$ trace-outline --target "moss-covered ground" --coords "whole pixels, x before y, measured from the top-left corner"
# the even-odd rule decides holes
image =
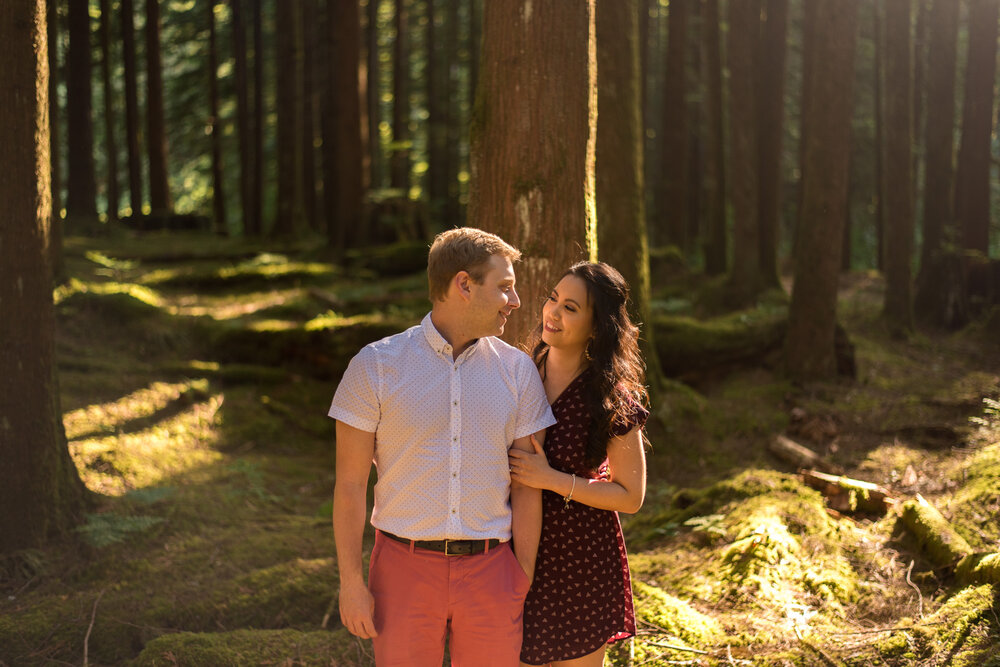
[[[359,346],[417,322],[427,308],[422,248],[404,244],[330,263],[319,246],[304,242],[263,250],[247,242],[176,234],[66,241],[70,282],[56,291],[62,408],[70,452],[97,502],[72,541],[0,558],[0,665],[372,665],[371,646],[341,629],[336,610],[337,575],[329,505],[335,476],[333,425],[324,417],[338,377]],[[801,386],[783,380],[773,351],[756,363],[721,358],[722,373],[710,368],[667,386],[651,420],[647,503],[637,515],[623,518],[632,566],[639,635],[609,650],[612,665],[699,665],[1000,666],[1000,522],[1000,335],[987,322],[950,335],[921,332],[904,341],[890,338],[880,323],[881,286],[875,276],[857,274],[845,277],[839,316],[856,350],[858,378]],[[901,503],[922,496],[974,551],[958,569],[940,562],[892,509],[884,516],[844,515],[828,510],[822,494],[804,486],[793,467],[770,454],[767,445],[777,433],[796,439],[853,477],[885,486]],[[690,280],[682,293],[667,287],[656,296],[657,317],[688,318],[704,340],[739,341],[742,323],[750,339],[781,318],[784,300],[772,296],[742,313],[705,317]]]

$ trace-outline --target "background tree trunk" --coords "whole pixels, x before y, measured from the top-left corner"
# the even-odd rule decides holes
[[[265,117],[264,110],[264,85],[263,66],[265,58],[264,53],[262,0],[250,0],[251,6],[253,53],[253,87],[252,154],[251,188],[250,195],[252,203],[249,232],[253,236],[260,236],[264,230],[264,163],[265,159],[264,150]]]
[[[69,49],[67,57],[67,120],[68,162],[67,217],[72,218],[96,218],[96,189],[93,144],[91,71],[90,25],[89,0],[69,0]]]
[[[6,101],[0,108],[0,145],[4,146],[5,166],[0,172],[0,197],[5,202],[6,220],[0,227],[0,316],[13,326],[0,326],[0,457],[4,461],[0,484],[0,553],[36,547],[52,536],[66,533],[79,524],[85,501],[85,490],[67,448],[62,422],[55,359],[52,277],[49,261],[49,226],[51,218],[48,106],[48,75],[45,0],[0,3],[0,42],[4,65],[0,69],[0,97]]]
[[[875,160],[875,230],[877,247],[876,258],[876,266],[880,271],[884,270],[885,252],[884,248],[885,232],[885,180],[884,159],[885,137],[884,128],[885,124],[883,84],[884,56],[884,32],[882,16],[882,0],[873,0],[872,5],[874,28],[874,87]]]
[[[837,290],[840,262],[841,232],[847,200],[852,110],[857,9],[856,3],[837,0],[811,0],[817,28],[811,35],[814,51],[813,70],[803,94],[803,113],[809,128],[804,149],[802,215],[800,230],[785,352],[786,369],[790,376],[801,379],[832,376],[836,371],[835,345]]]
[[[409,64],[408,5],[407,0],[395,0],[395,15],[394,22],[396,34],[393,53],[393,109],[392,124],[394,148],[391,152],[391,184],[393,188],[402,190],[406,196],[410,188],[409,127],[410,106],[409,101]]]
[[[327,210],[329,215],[328,242],[331,247],[342,250],[353,245],[362,221],[363,195],[361,173],[361,131],[359,74],[360,40],[360,15],[357,1],[330,0],[330,42],[332,46],[329,106],[331,110],[329,125],[331,133],[324,145],[330,147],[325,156],[331,167],[325,186],[328,190]]]
[[[703,50],[702,71],[704,90],[703,100],[705,125],[704,129],[705,159],[702,186],[704,190],[707,236],[705,244],[705,270],[708,275],[721,275],[727,271],[728,235],[726,225],[726,172],[722,86],[722,53],[721,48],[719,4],[718,0],[704,0],[701,46]]]
[[[472,126],[471,185],[469,208],[469,224],[498,234],[522,250],[523,260],[516,269],[523,310],[509,322],[503,338],[508,341],[522,341],[539,318],[541,298],[551,289],[559,276],[576,260],[597,258],[594,197],[594,162],[596,138],[596,88],[594,2],[533,3],[525,0],[518,2],[488,2],[484,4],[482,72]],[[513,89],[519,91],[519,104],[505,103]]]
[[[760,248],[760,270],[763,284],[768,287],[779,287],[777,253],[781,226],[782,178],[782,148],[784,132],[784,90],[788,11],[788,0],[765,0],[766,14],[760,41],[760,61],[759,65],[760,87],[758,103],[759,141],[759,179],[758,216]]]
[[[427,145],[427,193],[432,219],[439,219],[448,197],[447,152],[447,125],[448,119],[447,108],[451,98],[447,95],[450,66],[450,55],[452,51],[445,51],[440,45],[442,34],[437,25],[441,15],[436,9],[434,0],[426,0],[427,11],[426,46],[426,105],[428,114],[426,124],[428,134]]]
[[[366,39],[367,49],[367,80],[368,122],[371,160],[370,167],[370,187],[377,190],[384,187],[382,164],[383,159],[380,128],[381,116],[380,94],[381,90],[380,80],[378,14],[378,0],[368,0],[367,13]]]
[[[108,221],[118,221],[119,200],[117,156],[117,148],[115,140],[115,133],[114,92],[111,75],[111,43],[110,36],[112,19],[110,0],[101,0],[100,36],[102,59],[102,76],[104,101],[105,158],[107,162],[106,192],[107,202],[107,215]]]
[[[917,320],[933,326],[955,328],[964,324],[968,318],[959,256],[950,247],[958,241],[954,221],[954,165],[955,92],[959,6],[951,0],[933,0],[930,11],[930,21],[935,28],[930,33],[927,88],[927,119],[925,131],[926,161],[924,180],[924,208],[920,267],[917,279],[914,307]]]
[[[216,4],[215,0],[209,0],[208,5],[209,39],[208,54],[210,117],[209,121],[211,134],[213,203],[213,228],[216,233],[224,235],[228,233],[222,146],[222,133],[219,112],[218,67],[218,51],[215,15]]]
[[[444,124],[446,128],[445,175],[447,186],[447,195],[442,219],[445,229],[462,224],[461,193],[459,175],[462,165],[462,145],[467,136],[462,131],[462,98],[459,85],[460,79],[459,70],[461,65],[458,53],[459,49],[459,2],[450,2],[445,22],[445,52],[447,60],[446,97]],[[476,53],[469,51],[470,66],[475,61]],[[470,10],[476,7],[476,0],[470,0]],[[473,38],[470,34],[470,43]]]
[[[885,80],[886,84],[886,116],[893,120],[886,125],[885,163],[886,171],[885,205],[886,213],[885,255],[884,259],[886,284],[884,299],[884,315],[891,333],[900,337],[913,329],[911,264],[914,240],[912,161],[912,120],[911,23],[910,0],[886,0]]]
[[[661,230],[653,235],[661,243],[665,242],[685,250],[690,249],[687,234],[688,173],[689,163],[688,159],[687,80],[686,63],[689,9],[687,2],[672,2],[669,7],[664,92],[665,92],[662,143],[662,174],[658,189],[662,193],[659,198],[660,204],[655,218]]]
[[[50,131],[49,147],[50,151],[51,197],[51,231],[50,258],[54,281],[58,284],[63,284],[67,279],[63,251],[63,226],[61,214],[62,199],[61,157],[62,153],[59,126],[61,115],[58,93],[59,73],[59,43],[60,25],[58,7],[60,3],[56,0],[47,0],[46,6],[47,40],[47,63],[50,74],[48,84]]]
[[[253,219],[255,207],[255,199],[253,193],[253,151],[251,118],[249,93],[246,31],[243,15],[242,0],[230,0],[232,16],[235,75],[235,84],[237,99],[237,124],[240,171],[240,195],[242,219],[241,227],[245,234],[253,235]]]
[[[320,106],[320,92],[322,87],[317,68],[321,61],[318,33],[321,24],[318,0],[303,0],[300,25],[303,41],[303,129],[301,137],[303,199],[303,214],[307,229],[320,231],[319,225],[318,190],[316,158],[317,122]],[[366,144],[363,168],[367,174],[370,170],[370,157]],[[363,122],[367,124],[367,116]]]
[[[150,202],[152,214],[169,214],[172,209],[172,204],[168,181],[167,154],[167,143],[164,110],[162,70],[160,47],[160,21],[159,0],[146,0],[146,25],[145,29],[147,76],[147,122],[148,130],[147,145],[149,156]]]
[[[276,27],[277,103],[277,178],[278,184],[277,215],[272,233],[287,238],[294,237],[297,231],[303,227],[303,199],[302,140],[304,118],[302,64],[301,0],[285,0],[276,13]]]
[[[133,0],[121,0],[121,16],[123,67],[124,76],[127,156],[131,215],[138,216],[143,213],[143,187],[139,113]],[[239,0],[233,0],[234,4]]]

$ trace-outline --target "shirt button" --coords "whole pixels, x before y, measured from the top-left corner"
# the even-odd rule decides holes
[[[456,510],[454,509],[452,509],[451,512],[453,514],[455,514]]]
[[[454,402],[453,400],[453,405],[456,406],[458,405],[458,401],[456,399]]]

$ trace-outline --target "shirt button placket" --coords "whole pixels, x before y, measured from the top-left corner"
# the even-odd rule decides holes
[[[452,436],[450,462],[449,497],[449,535],[458,535],[462,532],[458,509],[460,508],[461,494],[460,480],[459,476],[461,460],[461,413],[460,409],[461,389],[461,375],[458,364],[454,362],[451,380],[450,431]]]

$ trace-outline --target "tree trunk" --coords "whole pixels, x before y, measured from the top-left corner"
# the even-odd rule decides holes
[[[111,75],[111,42],[110,37],[112,17],[110,0],[101,0],[100,36],[102,59],[102,65],[101,69],[104,95],[105,147],[107,166],[107,182],[106,186],[107,206],[107,218],[109,222],[118,220],[119,200],[117,154],[117,148],[115,140],[115,119],[113,97],[113,89]]]
[[[208,67],[209,71],[210,122],[212,161],[211,165],[213,188],[213,229],[217,234],[224,235],[228,234],[228,228],[226,216],[226,203],[224,191],[224,178],[221,127],[219,114],[218,66],[217,34],[215,16],[216,0],[210,0],[208,4],[209,39]]]
[[[704,129],[705,159],[703,181],[707,235],[705,246],[705,261],[706,273],[710,275],[721,275],[727,271],[728,237],[726,226],[726,170],[724,136],[724,121],[722,91],[722,61],[719,4],[719,0],[704,0],[701,47],[703,51],[702,64],[702,76],[705,88],[703,99],[705,125]]]
[[[436,9],[434,0],[426,0],[427,12],[427,22],[425,42],[426,48],[426,103],[428,115],[426,125],[428,134],[427,143],[428,166],[427,173],[427,190],[431,216],[435,220],[440,219],[441,213],[448,197],[447,157],[447,107],[451,99],[447,94],[451,51],[446,51],[439,46],[442,34],[436,24],[441,15]]]
[[[409,65],[408,0],[395,0],[395,12],[394,25],[396,34],[393,53],[393,107],[392,126],[394,147],[391,153],[391,186],[395,189],[401,189],[406,197],[410,187],[410,160],[409,156],[410,146],[409,117],[410,113],[409,96]]]
[[[0,108],[0,145],[4,146],[5,166],[0,172],[0,197],[5,202],[6,222],[0,226],[0,301],[3,321],[18,325],[0,327],[0,443],[0,456],[4,462],[0,481],[0,554],[37,547],[50,537],[67,533],[79,523],[87,494],[69,454],[62,424],[55,357],[52,279],[48,247],[51,216],[48,105],[48,75],[45,0],[0,3],[0,41],[4,55],[0,75],[0,97],[6,101]]]
[[[984,298],[989,289],[982,270],[989,255],[991,141],[998,27],[998,0],[971,0],[969,10],[969,38],[961,142],[959,151],[955,198],[956,218],[961,235],[961,246],[966,252],[967,289],[970,297]]]
[[[448,75],[446,79],[445,106],[446,148],[446,166],[447,196],[444,209],[443,220],[445,229],[461,224],[462,218],[460,200],[462,195],[458,176],[462,166],[462,145],[467,136],[462,134],[461,129],[462,108],[459,83],[461,62],[458,56],[459,46],[459,14],[457,2],[450,2],[448,14],[445,21],[445,51],[448,62]],[[469,56],[471,60],[474,56],[470,49]],[[471,0],[474,6],[477,0]]]
[[[760,263],[759,190],[758,93],[756,89],[760,19],[760,0],[734,0],[729,3],[728,57],[730,76],[730,96],[729,100],[731,137],[730,172],[730,194],[733,217],[734,254],[729,286],[735,304],[742,304],[756,295],[764,286]]]
[[[303,100],[301,12],[301,0],[285,0],[276,13],[276,71],[280,74],[277,78],[277,197],[277,215],[272,233],[287,238],[293,237],[303,224],[303,173],[302,168]]]
[[[67,69],[67,128],[68,162],[67,217],[72,218],[96,219],[96,189],[93,144],[90,31],[89,0],[69,0],[69,45]]]
[[[380,98],[381,94],[379,49],[378,38],[379,33],[378,10],[379,0],[368,0],[366,34],[365,38],[367,46],[367,87],[368,131],[370,146],[370,187],[377,190],[384,187],[384,183],[382,167],[383,157],[380,128],[381,118]]]
[[[920,183],[921,164],[925,157],[926,146],[921,145],[925,135],[924,131],[926,81],[927,63],[927,43],[930,31],[928,0],[917,0],[917,13],[914,27],[913,64],[913,128],[914,143],[912,175],[914,200],[914,220],[919,219]]]
[[[339,251],[352,246],[362,224],[363,195],[361,173],[361,130],[359,81],[360,17],[357,0],[330,0],[328,7],[330,23],[330,43],[333,49],[329,62],[332,69],[328,103],[331,110],[329,122],[330,134],[324,145],[328,147],[325,157],[331,167],[326,185],[328,189],[328,244]]]
[[[930,21],[936,28],[930,32],[927,87],[927,118],[924,143],[926,148],[921,259],[914,302],[915,315],[920,322],[937,327],[958,328],[967,322],[967,309],[959,255],[953,249],[958,239],[954,222],[954,165],[955,95],[959,5],[951,0],[933,0],[930,11]]]
[[[159,0],[146,0],[146,25],[145,29],[147,76],[147,122],[148,130],[147,145],[149,156],[150,200],[151,211],[155,215],[170,214],[172,205],[168,181],[166,128],[165,124],[161,57],[160,48],[161,35]]]
[[[893,120],[886,125],[885,165],[886,169],[885,195],[886,223],[884,264],[886,283],[883,312],[892,335],[901,336],[911,331],[913,326],[911,265],[914,241],[914,232],[912,178],[912,136],[911,23],[910,0],[885,0],[885,22],[886,30],[885,53],[886,117]]]
[[[253,223],[255,204],[252,175],[254,158],[253,154],[252,131],[249,92],[246,30],[244,23],[242,6],[243,0],[230,0],[232,15],[235,72],[235,83],[237,98],[237,123],[240,171],[240,195],[242,219],[241,228],[247,236],[254,234]]]
[[[852,111],[857,4],[840,0],[812,0],[816,29],[812,34],[814,60],[808,86],[803,92],[803,116],[809,130],[804,148],[802,214],[800,230],[785,352],[786,369],[790,376],[802,379],[832,376],[836,371],[835,343],[837,289],[840,261],[841,234],[846,204]]]
[[[468,109],[474,109],[478,83],[482,45],[482,19],[483,13],[481,4],[483,0],[468,0],[469,14],[468,53],[469,58],[468,69]]]
[[[782,153],[784,102],[784,87],[788,14],[788,0],[766,0],[766,16],[761,36],[761,61],[759,66],[760,90],[758,109],[759,137],[759,188],[758,215],[760,250],[760,271],[764,286],[779,287],[777,253],[781,223],[782,179]]]
[[[884,270],[885,210],[884,202],[885,190],[884,149],[885,145],[884,132],[884,96],[883,92],[884,44],[884,33],[882,17],[882,0],[873,0],[872,5],[874,28],[874,103],[875,137],[875,229],[877,250],[876,255],[876,266],[880,271]]]
[[[253,44],[253,88],[252,157],[251,188],[250,195],[252,200],[250,235],[259,237],[264,231],[264,150],[264,98],[263,64],[265,59],[264,53],[262,0],[251,0],[251,9]]]
[[[50,256],[54,281],[57,285],[65,283],[68,277],[66,273],[63,251],[63,226],[61,214],[62,205],[61,148],[59,137],[59,121],[61,114],[58,97],[59,67],[59,43],[60,25],[58,7],[60,3],[56,0],[47,0],[46,6],[47,40],[47,63],[50,74],[48,84],[50,131],[49,143],[50,155],[51,190],[51,233]]]
[[[669,7],[664,91],[665,95],[663,121],[662,150],[662,174],[658,189],[660,193],[657,220],[659,230],[653,237],[687,251],[691,240],[687,238],[688,162],[687,79],[686,62],[689,9],[687,2],[672,2]]]
[[[644,353],[650,378],[657,376],[660,368],[656,352],[650,306],[650,281],[643,167],[643,134],[641,106],[641,74],[638,35],[638,8],[646,0],[596,0],[596,29],[598,84],[598,113],[595,172],[598,245],[599,258],[617,268],[631,287],[633,318],[643,324]]]
[[[140,133],[134,18],[134,7],[133,0],[121,0],[121,19],[126,121],[126,137],[131,216],[140,216],[143,212],[143,196],[142,157],[140,143]]]
[[[320,17],[318,0],[303,0],[300,29],[303,36],[303,132],[301,137],[302,149],[303,213],[307,229],[321,231],[319,225],[320,216],[318,207],[316,154],[317,122],[320,106],[320,95],[321,87],[317,67],[321,62],[320,56],[319,33]],[[366,175],[370,170],[370,156],[366,141],[363,168]],[[362,121],[367,124],[367,116]]]
[[[472,123],[471,184],[469,207],[469,224],[498,234],[522,250],[523,260],[516,269],[523,311],[509,323],[503,339],[521,342],[538,319],[541,300],[565,269],[579,259],[596,259],[596,226],[594,202],[594,166],[597,114],[594,1],[538,3],[522,1],[484,3],[482,69],[475,113]],[[509,104],[512,90],[518,90],[519,104]]]

